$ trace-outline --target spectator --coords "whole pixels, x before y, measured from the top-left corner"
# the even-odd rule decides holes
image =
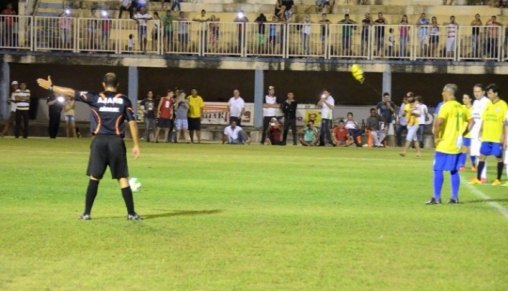
[[[373,22],[370,13],[365,13],[365,17],[362,21],[361,42],[361,50],[362,56],[366,56],[368,53],[369,34],[370,28]]]
[[[271,121],[274,116],[275,118],[277,114],[277,110],[281,107],[280,106],[277,102],[277,98],[275,95],[275,87],[273,86],[269,86],[268,94],[265,97],[264,103],[263,106],[263,131],[261,139],[261,144],[265,144],[266,136],[267,131],[268,133],[268,128]]]
[[[15,92],[19,89],[19,85],[17,81],[12,81],[11,84],[11,93],[10,97],[7,101],[7,103],[10,107],[10,114],[4,126],[3,130],[1,134],[1,137],[3,137],[9,133],[9,129],[15,127],[16,115],[16,108],[15,95],[14,97]]]
[[[203,114],[205,105],[202,97],[198,95],[197,89],[192,89],[191,94],[187,98],[189,105],[188,122],[190,139],[191,143],[194,143],[194,132],[196,132],[197,138],[197,142],[200,143],[201,141],[200,130],[201,132],[201,121]]]
[[[215,15],[211,15],[209,24],[210,37],[209,42],[212,47],[214,52],[216,53],[219,40],[220,32],[220,23],[219,25],[220,18],[216,17]]]
[[[87,21],[88,45],[88,49],[90,50],[94,50],[98,49],[98,44],[99,44],[97,31],[99,27],[100,20],[98,18],[97,12],[97,8],[93,7],[91,9],[90,19],[86,20]]]
[[[302,39],[303,49],[303,53],[307,56],[310,52],[310,47],[309,49],[312,29],[310,17],[309,15],[305,15],[303,24],[301,26]]]
[[[386,124],[382,116],[378,115],[376,108],[370,108],[370,115],[366,121],[366,126],[372,139],[374,147],[384,147],[383,142],[386,136]]]
[[[403,142],[402,139],[402,134],[405,130],[407,135],[407,121],[406,116],[404,110],[405,105],[409,102],[407,101],[408,97],[408,94],[412,94],[412,92],[408,92],[403,98],[403,100],[400,107],[397,115],[396,128],[396,132],[397,146],[401,147]]]
[[[281,109],[284,115],[284,123],[283,140],[282,142],[285,146],[287,142],[287,136],[290,128],[293,136],[293,145],[297,145],[297,140],[296,117],[296,113],[298,104],[294,97],[294,93],[288,91],[287,98],[281,105]]]
[[[362,147],[362,136],[364,132],[364,129],[361,129],[357,122],[354,119],[352,111],[347,113],[347,118],[345,123],[345,127],[348,131],[349,135],[352,137],[354,142],[357,147]]]
[[[286,7],[286,10],[291,10],[293,8],[294,2],[293,0],[282,0],[281,3],[282,5]]]
[[[237,28],[238,40],[237,45],[238,51],[240,51],[244,44],[245,39],[243,39],[244,34],[245,36],[246,28],[246,23],[250,21],[249,20],[243,11],[244,10],[240,10],[237,14],[234,20],[237,24]]]
[[[485,33],[486,35],[485,51],[488,57],[491,58],[498,58],[498,43],[499,33],[501,29],[502,25],[502,24],[498,22],[497,23],[496,16],[492,16],[486,23]]]
[[[472,38],[472,57],[475,58],[480,58],[482,55],[480,49],[480,41],[481,37],[480,32],[480,27],[483,25],[480,16],[481,15],[477,13],[475,16],[474,20],[471,22],[472,30],[471,34]]]
[[[134,38],[133,34],[129,34],[129,36],[127,44],[127,51],[132,52],[134,49],[135,41],[134,43]]]
[[[167,96],[163,97],[160,99],[157,111],[158,124],[155,133],[155,142],[158,143],[159,139],[160,130],[163,129],[164,131],[164,136],[163,141],[167,143],[170,139],[170,134],[173,130],[174,125],[173,121],[174,107],[175,102],[174,97],[174,91],[168,89]]]
[[[418,120],[418,128],[419,126],[417,133],[418,141],[420,145],[420,148],[424,149],[424,139],[425,127],[427,123],[428,119],[429,121],[428,114],[429,114],[427,105],[424,104],[422,96],[417,95],[415,98],[417,105],[420,110],[420,114]]]
[[[272,117],[269,123],[269,126],[267,130],[267,134],[268,138],[267,140],[268,144],[275,145],[283,145],[282,142],[282,127],[279,121],[276,117]]]
[[[207,44],[208,34],[207,32],[208,26],[205,24],[210,21],[210,19],[206,14],[206,10],[202,9],[199,16],[193,18],[193,21],[201,23],[198,34],[198,39],[200,39],[204,44],[204,48],[206,52],[207,49]]]
[[[57,97],[55,94],[51,93],[47,98],[48,111],[49,115],[48,133],[50,138],[54,139],[57,137],[59,129],[61,117],[61,113],[65,102],[65,97],[59,96]]]
[[[142,51],[146,53],[147,37],[147,21],[153,18],[150,15],[147,11],[146,7],[142,7],[134,16],[134,19],[137,21],[138,25],[138,34],[141,52]]]
[[[2,17],[3,25],[2,29],[3,31],[2,36],[3,34],[2,42],[3,46],[12,47],[17,47],[17,17],[16,19],[17,12],[13,8],[12,3],[7,3],[6,7],[0,13],[0,17]]]
[[[140,105],[143,106],[143,116],[145,128],[144,135],[144,139],[146,142],[150,142],[153,136],[155,128],[155,120],[156,116],[155,109],[155,102],[152,90],[147,92],[147,97],[140,102]],[[158,116],[158,111],[157,114]]]
[[[165,14],[162,19],[163,32],[164,50],[166,52],[170,51],[172,49],[173,37],[173,24],[174,18],[172,15],[170,10],[167,10]]]
[[[344,121],[340,120],[333,129],[333,135],[332,133],[333,142],[335,146],[347,146],[345,147],[352,145],[354,142],[352,138],[350,136],[347,129],[345,127]]]
[[[131,0],[120,0],[119,16],[117,17],[121,20],[123,11],[129,11],[129,17],[131,20],[134,16],[134,11],[136,8],[134,4],[133,6],[133,1]]]
[[[420,54],[425,56],[428,55],[429,33],[429,28],[430,22],[425,13],[421,13],[421,14],[416,24],[418,29],[418,35]]]
[[[395,41],[394,36],[394,30],[393,28],[389,28],[388,30],[387,45],[387,54],[389,58],[390,58],[394,57],[395,53],[394,48]]]
[[[308,121],[306,126],[303,130],[303,136],[304,137],[300,138],[300,143],[304,146],[316,146],[319,140],[319,136],[318,129],[314,126],[314,122],[310,121]]]
[[[273,17],[272,15],[272,20],[268,26],[269,37],[268,41],[269,45],[269,53],[273,54],[278,52],[279,48],[280,47],[276,45],[279,40],[278,29],[280,21],[276,15],[274,15]]]
[[[328,144],[333,146],[333,142],[331,136],[331,128],[333,117],[333,110],[335,107],[335,103],[334,98],[330,95],[329,91],[324,89],[317,105],[321,107],[321,119],[320,142],[320,146],[324,146]]]
[[[329,26],[331,23],[331,21],[327,18],[327,14],[326,13],[322,13],[322,16],[319,22],[321,25],[320,24],[321,34],[321,40],[323,49],[323,53],[325,49],[324,43],[325,45],[326,38],[328,38],[330,32],[329,27]]]
[[[241,126],[241,122],[243,115],[245,111],[245,104],[244,99],[240,96],[240,92],[237,88],[233,92],[233,97],[230,98],[228,104],[229,109],[230,123],[234,121],[237,126]]]
[[[181,9],[181,0],[172,0],[173,2],[173,3],[170,10],[175,11],[177,7],[178,11],[182,12]]]
[[[180,11],[178,20],[178,39],[180,46],[180,51],[184,52],[187,51],[189,38],[188,35],[188,30],[189,30],[188,26],[189,24],[186,17],[185,16],[184,12]]]
[[[356,30],[356,22],[350,18],[349,14],[345,14],[343,19],[338,22],[342,27],[342,54],[348,56],[352,54],[351,49],[352,40],[352,36],[353,30]]]
[[[399,27],[400,47],[399,52],[399,56],[402,57],[406,57],[407,55],[407,44],[408,46],[410,28],[408,20],[407,15],[404,14],[400,22]]]
[[[102,19],[100,20],[101,36],[102,37],[101,42],[101,49],[106,50],[110,49],[109,43],[110,41],[110,33],[112,25],[112,22],[110,18],[109,20],[109,16],[107,11],[102,11],[101,13]]]
[[[72,42],[72,29],[73,19],[70,15],[65,12],[61,12],[59,20],[60,36],[61,44],[61,48],[67,49],[71,48]]]
[[[157,51],[158,49],[158,45],[159,33],[161,24],[161,20],[159,16],[158,12],[154,12],[153,21],[153,25],[151,34],[152,40],[152,51]]]
[[[445,23],[447,33],[446,48],[446,57],[449,58],[453,58],[455,57],[456,45],[456,38],[458,30],[458,25],[455,21],[455,16],[451,16],[450,18],[450,22],[449,23]]]
[[[175,138],[175,144],[180,140],[187,141],[185,134],[188,129],[188,112],[189,106],[188,101],[185,97],[183,90],[180,93],[177,89],[177,96],[175,106],[175,126],[177,135]]]
[[[76,128],[75,123],[75,100],[73,99],[67,99],[65,102],[64,109],[63,107],[64,114],[64,118],[66,125],[66,137],[71,137],[76,138],[77,136]]]
[[[432,57],[436,57],[436,53],[438,50],[440,33],[440,29],[439,25],[435,16],[434,15],[431,19],[430,34],[430,38],[429,42],[430,46],[430,51],[428,56]]]
[[[248,136],[243,129],[239,126],[237,126],[236,121],[232,120],[229,126],[227,126],[224,130],[223,145],[224,143],[231,144],[243,144],[245,143],[250,144],[250,140]]]
[[[23,138],[27,139],[29,130],[29,115],[30,105],[31,93],[29,89],[27,89],[27,84],[21,81],[19,89],[16,90],[14,94],[14,99],[16,103],[16,116],[15,137],[18,138],[23,130]]]
[[[374,36],[375,40],[376,52],[377,56],[381,56],[384,55],[384,42],[385,30],[385,26],[387,23],[384,17],[382,12],[378,12],[378,17],[374,22]]]
[[[383,95],[382,100],[376,106],[377,111],[380,116],[382,116],[382,117],[388,127],[393,121],[393,116],[395,113],[396,106],[391,100],[390,94],[386,91]]]
[[[405,157],[410,146],[413,141],[417,152],[416,156],[420,157],[421,153],[420,150],[420,146],[417,137],[417,132],[419,127],[418,122],[418,118],[420,115],[420,110],[412,92],[408,92],[407,104],[405,105],[403,110],[407,120],[407,128],[406,143],[403,151],[399,154],[403,157]]]
[[[256,23],[258,23],[258,34],[257,38],[258,48],[258,52],[260,52],[264,46],[265,42],[266,42],[265,35],[265,24],[267,21],[267,19],[263,13],[260,13],[258,17],[255,20]]]

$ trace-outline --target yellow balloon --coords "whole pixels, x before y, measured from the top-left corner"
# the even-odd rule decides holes
[[[363,83],[364,81],[364,79],[363,72],[358,64],[353,64],[351,70],[353,76],[358,82]]]

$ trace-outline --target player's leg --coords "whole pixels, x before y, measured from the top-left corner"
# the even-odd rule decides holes
[[[433,176],[433,195],[430,200],[426,202],[427,205],[440,204],[441,202],[441,194],[444,178],[443,170],[444,166],[444,161],[445,163],[444,156],[445,154],[438,152],[436,152],[434,157],[433,166],[434,175]]]
[[[85,208],[83,213],[80,219],[87,220],[91,219],[91,212],[95,199],[97,195],[99,183],[104,173],[108,163],[107,158],[107,145],[104,139],[104,136],[96,136],[92,141],[88,166],[87,173],[89,177],[89,182],[86,193],[85,202]]]
[[[450,171],[451,177],[451,197],[449,203],[453,203],[451,204],[457,203],[459,202],[458,197],[459,188],[460,184],[460,178],[459,171],[457,170],[452,170],[454,171]]]
[[[491,184],[495,186],[500,185],[501,185],[501,178],[504,166],[503,159],[503,157],[502,144],[498,143],[494,144],[493,155],[495,155],[497,160],[497,179]]]

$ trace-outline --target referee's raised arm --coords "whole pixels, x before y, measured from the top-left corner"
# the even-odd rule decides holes
[[[75,94],[75,90],[71,88],[62,87],[53,85],[53,83],[50,76],[49,75],[47,79],[39,78],[37,80],[38,85],[42,88],[53,92],[58,95],[60,95],[74,99]]]

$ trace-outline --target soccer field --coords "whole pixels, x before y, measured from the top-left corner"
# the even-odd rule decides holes
[[[109,170],[101,183],[90,221],[77,220],[83,209],[87,178],[84,174],[88,157],[89,140],[41,139],[18,140],[7,138],[0,140],[0,290],[336,290],[365,289],[486,290],[505,290],[508,286],[508,217],[492,205],[506,211],[508,207],[508,188],[485,185],[473,187],[465,183],[474,174],[468,170],[462,173],[461,205],[426,206],[424,202],[432,195],[432,151],[428,150],[418,159],[412,151],[405,159],[398,156],[398,149],[276,147],[272,146],[230,146],[215,144],[142,144],[140,160],[129,159],[131,176],[138,177],[143,185],[141,192],[134,193],[137,212],[146,218],[142,221],[127,221],[124,203],[116,182],[110,179]],[[449,178],[447,174],[443,191],[443,201],[449,198]],[[494,178],[494,162],[490,160],[489,178]]]

